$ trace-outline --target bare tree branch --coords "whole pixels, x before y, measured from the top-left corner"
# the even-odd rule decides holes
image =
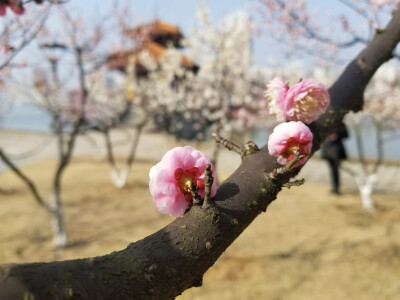
[[[38,203],[41,206],[46,210],[51,213],[53,212],[53,209],[44,201],[42,197],[39,193],[34,183],[13,163],[12,162],[0,148],[0,157],[3,162],[25,183],[31,191],[35,199]]]
[[[14,50],[10,56],[4,61],[0,64],[0,70],[4,68],[9,65],[13,58],[33,40],[38,34],[42,28],[47,19],[50,12],[50,10],[51,6],[48,6],[41,17],[40,17],[39,21],[36,25],[28,27],[25,31],[23,40],[19,47],[15,49]],[[34,28],[32,31],[32,27]]]

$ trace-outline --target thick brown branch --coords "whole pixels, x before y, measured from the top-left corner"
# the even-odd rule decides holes
[[[250,155],[245,156],[241,165],[227,180],[220,185],[212,207],[206,210],[199,206],[192,206],[188,212],[161,230],[129,246],[124,250],[100,257],[71,261],[3,266],[0,270],[0,298],[5,300],[26,298],[43,299],[172,299],[190,287],[201,285],[203,274],[256,217],[274,200],[284,184],[297,174],[300,168],[294,168],[282,174],[275,180],[266,180],[266,173],[277,168],[276,158],[269,156],[267,146]],[[388,27],[374,39],[371,43],[346,69],[330,90],[332,102],[328,112],[310,126],[314,135],[313,151],[317,150],[324,139],[337,128],[346,112],[361,109],[363,102],[363,92],[369,80],[380,65],[390,58],[393,50],[400,39],[400,12],[396,11]]]

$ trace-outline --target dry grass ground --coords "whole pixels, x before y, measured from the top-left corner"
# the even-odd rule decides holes
[[[205,275],[203,287],[186,291],[179,299],[382,299],[400,299],[400,196],[385,194],[374,195],[378,205],[375,212],[366,212],[361,209],[359,196],[347,190],[340,198],[329,194],[327,185],[307,184],[301,187],[283,191],[265,214],[260,215]],[[0,184],[15,191],[9,195],[0,195],[0,263],[60,260],[99,255],[124,248],[129,243],[142,238],[166,225],[173,218],[156,213],[148,188],[148,172],[153,164],[146,162],[136,162],[127,187],[119,191],[109,181],[107,164],[87,159],[75,159],[64,175],[63,194],[67,228],[71,246],[62,250],[52,250],[49,217],[34,201],[23,185],[10,173],[0,173]],[[46,160],[28,165],[23,169],[33,177],[46,196],[50,190],[50,179],[54,172],[54,161]]]

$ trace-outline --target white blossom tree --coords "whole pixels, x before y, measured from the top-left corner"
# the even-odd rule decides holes
[[[398,100],[400,96],[400,74],[396,63],[387,63],[380,68],[377,72],[366,90],[365,96],[366,100],[364,110],[355,114],[350,114],[346,117],[346,121],[351,127],[355,135],[356,145],[358,153],[358,159],[361,165],[361,169],[357,171],[350,168],[344,168],[344,170],[351,174],[354,178],[360,193],[362,201],[362,206],[366,209],[373,209],[374,207],[372,196],[375,186],[378,180],[378,170],[384,160],[384,149],[386,144],[395,138],[397,134],[396,130],[400,125],[400,104]],[[366,159],[365,152],[365,142],[362,138],[362,128],[369,125],[373,127],[376,135],[373,139],[376,151],[376,160],[371,166]]]
[[[261,126],[267,122],[266,103],[263,98],[264,85],[266,80],[264,71],[254,66],[252,59],[251,42],[253,27],[246,13],[240,12],[226,16],[216,28],[212,23],[205,7],[200,6],[198,10],[198,24],[188,35],[184,42],[186,53],[200,67],[196,72],[186,69],[182,64],[182,53],[174,48],[167,49],[158,63],[147,53],[143,53],[139,58],[149,72],[147,78],[136,79],[135,96],[138,102],[146,106],[146,111],[155,116],[156,120],[169,132],[181,138],[203,140],[207,137],[209,130],[219,133],[231,134],[233,130],[242,132],[254,126]],[[212,156],[215,163],[218,152],[216,145]]]
[[[342,9],[338,13],[320,8],[316,8],[312,2],[305,0],[291,0],[287,1],[279,0],[259,0],[258,9],[263,21],[265,31],[278,48],[288,56],[305,56],[313,57],[317,60],[341,65],[349,61],[349,49],[358,49],[371,41],[375,35],[380,33],[385,23],[391,16],[392,11],[397,7],[399,1],[391,0],[338,0],[329,2],[331,6],[335,1],[336,8]]]

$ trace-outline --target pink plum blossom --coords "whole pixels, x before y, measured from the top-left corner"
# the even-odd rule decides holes
[[[6,4],[0,4],[0,16],[5,16],[6,14],[6,9],[7,7],[11,9],[15,14],[20,15],[24,14],[24,10],[25,12],[22,2],[19,0],[6,0],[5,3]]]
[[[285,117],[283,107],[284,109],[284,104],[289,87],[287,83],[285,83],[283,79],[279,77],[275,77],[268,83],[267,88],[265,95],[267,99],[268,103],[268,109],[271,114],[275,114],[279,123],[285,121]]]
[[[268,106],[270,113],[276,115],[277,121],[281,122],[285,120],[294,121],[301,121],[307,124],[309,124],[317,119],[319,115],[325,111],[330,103],[330,97],[328,91],[322,84],[317,82],[312,79],[307,79],[303,80],[289,88],[287,83],[286,85],[282,78],[276,77],[267,85],[266,99],[269,103]]]
[[[317,119],[319,115],[325,112],[330,103],[330,96],[327,90],[323,84],[317,82],[312,79],[306,79],[294,85],[287,91],[285,102],[284,111],[286,118],[290,121],[301,121],[307,124],[309,124]]]
[[[189,146],[184,147],[177,147],[170,150],[166,153],[160,162],[151,168],[149,176],[150,180],[149,186],[156,208],[162,213],[169,214],[175,217],[181,217],[193,201],[190,189],[193,184],[197,186],[199,195],[204,198],[204,174],[206,165],[211,163],[206,155],[199,151]],[[211,189],[211,197],[214,197],[216,193],[216,175],[212,166],[212,175],[214,179]]]
[[[268,145],[269,153],[274,156],[278,156],[278,163],[285,165],[298,156],[304,156],[293,167],[297,167],[305,163],[310,154],[313,139],[313,135],[309,128],[303,123],[299,121],[296,122],[292,121],[285,123],[281,123],[274,128],[273,133],[269,136]]]

